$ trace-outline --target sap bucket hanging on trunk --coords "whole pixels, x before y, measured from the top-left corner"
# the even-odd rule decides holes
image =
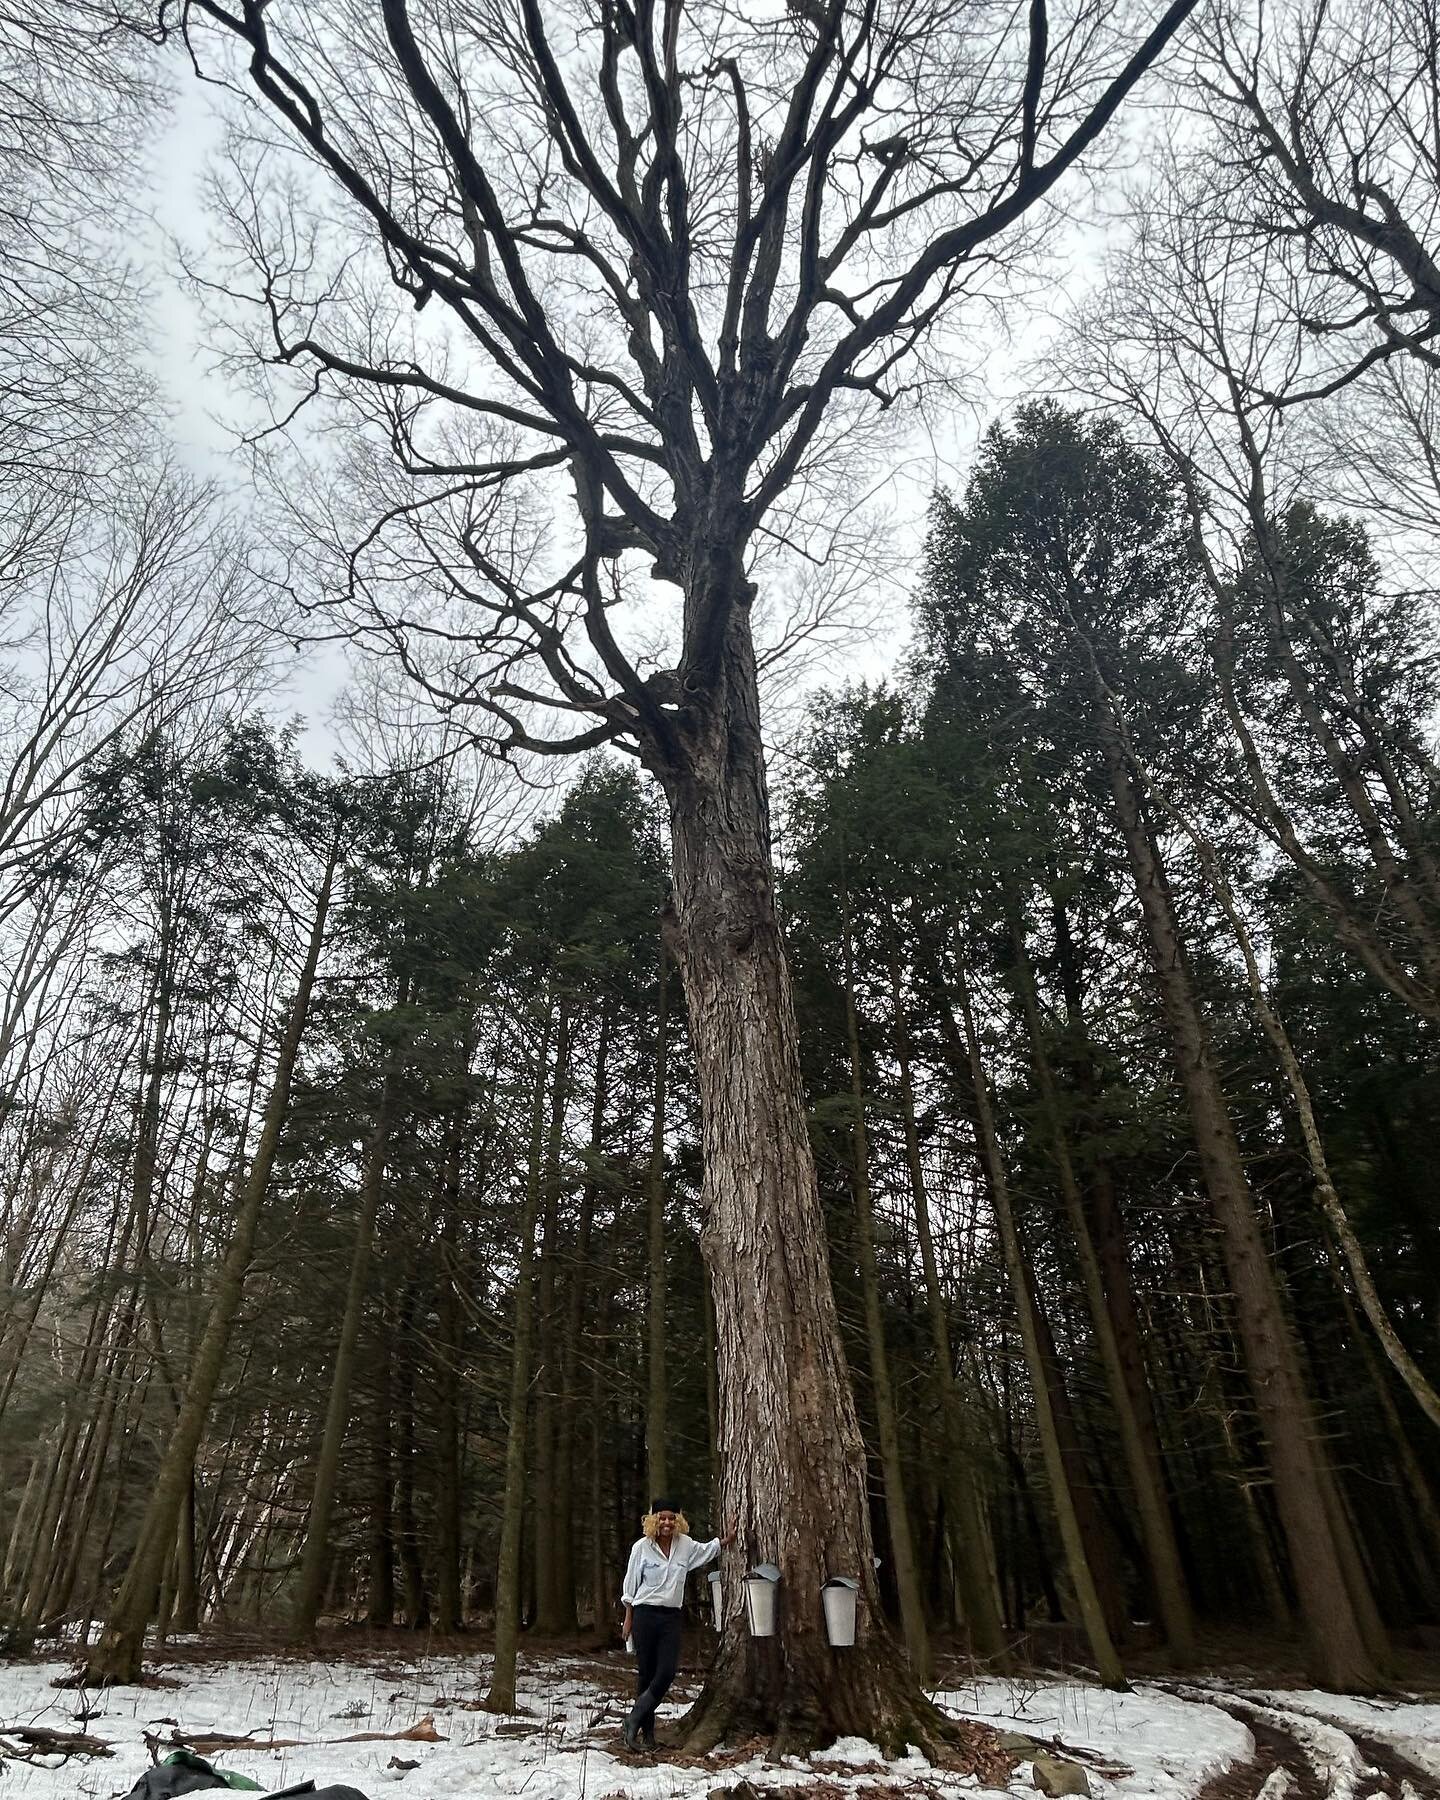
[[[832,1647],[853,1647],[856,1641],[856,1631],[859,1582],[844,1576],[830,1578],[823,1586],[821,1593],[827,1639]]]
[[[708,1577],[712,1606],[714,1628],[718,1634],[723,1631],[723,1613],[722,1576],[720,1571],[712,1570]]]
[[[758,1637],[770,1637],[776,1635],[776,1610],[777,1588],[781,1573],[778,1567],[770,1564],[761,1564],[752,1569],[745,1581],[747,1619],[750,1635]]]

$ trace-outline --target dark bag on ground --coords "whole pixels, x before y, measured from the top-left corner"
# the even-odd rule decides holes
[[[193,1752],[179,1749],[144,1774],[131,1790],[127,1800],[170,1800],[199,1791],[240,1788],[259,1793],[259,1784],[246,1777],[223,1773]],[[368,1800],[360,1791],[348,1786],[331,1786],[319,1789],[309,1780],[272,1792],[271,1800],[283,1795],[305,1796],[307,1800]]]

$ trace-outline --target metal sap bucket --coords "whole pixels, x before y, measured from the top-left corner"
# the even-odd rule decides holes
[[[780,1570],[772,1564],[761,1564],[752,1569],[745,1581],[745,1594],[747,1621],[750,1635],[757,1637],[771,1637],[776,1635],[777,1587],[780,1577]]]
[[[708,1575],[713,1615],[713,1624],[717,1633],[723,1632],[723,1610],[722,1577],[720,1570],[712,1570]]]
[[[824,1584],[821,1593],[827,1639],[832,1647],[853,1647],[856,1641],[857,1613],[859,1589],[859,1582],[849,1577],[833,1577]]]

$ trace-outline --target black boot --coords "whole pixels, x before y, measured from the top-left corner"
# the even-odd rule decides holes
[[[625,1717],[622,1727],[622,1741],[626,1751],[632,1751],[636,1749],[640,1731],[640,1723],[633,1711]]]

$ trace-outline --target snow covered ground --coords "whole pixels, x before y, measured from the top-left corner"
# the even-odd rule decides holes
[[[504,1720],[478,1709],[488,1676],[488,1657],[401,1656],[349,1661],[270,1659],[239,1663],[180,1660],[156,1666],[170,1684],[82,1695],[50,1685],[66,1669],[62,1663],[0,1663],[0,1732],[24,1724],[85,1731],[112,1744],[113,1757],[7,1763],[0,1773],[0,1800],[105,1800],[125,1795],[151,1759],[144,1740],[223,1733],[251,1738],[257,1747],[207,1751],[212,1761],[276,1789],[306,1777],[351,1784],[376,1800],[505,1795],[529,1800],[705,1800],[713,1789],[748,1779],[763,1789],[793,1788],[832,1800],[876,1800],[876,1789],[912,1790],[930,1800],[985,1800],[1004,1792],[912,1759],[884,1762],[872,1745],[850,1740],[808,1761],[775,1766],[723,1756],[700,1763],[667,1759],[664,1724],[685,1710],[683,1698],[661,1711],[661,1755],[651,1762],[622,1754],[617,1732],[629,1667],[619,1657],[533,1659],[522,1663],[521,1714]],[[946,1709],[1079,1758],[1098,1800],[1189,1800],[1219,1775],[1249,1766],[1256,1746],[1248,1726],[1205,1697],[1183,1697],[1146,1684],[1123,1696],[1070,1680],[996,1678],[970,1683],[938,1697]],[[1325,1694],[1246,1692],[1245,1702],[1286,1719],[1336,1800],[1398,1790],[1366,1785],[1367,1764],[1346,1735],[1347,1724],[1402,1751],[1422,1770],[1440,1774],[1440,1707],[1379,1704]],[[359,1733],[401,1733],[429,1719],[440,1741],[338,1741]],[[1034,1795],[1030,1763],[1020,1745],[1009,1793]],[[260,1743],[301,1739],[291,1747],[264,1749]]]

